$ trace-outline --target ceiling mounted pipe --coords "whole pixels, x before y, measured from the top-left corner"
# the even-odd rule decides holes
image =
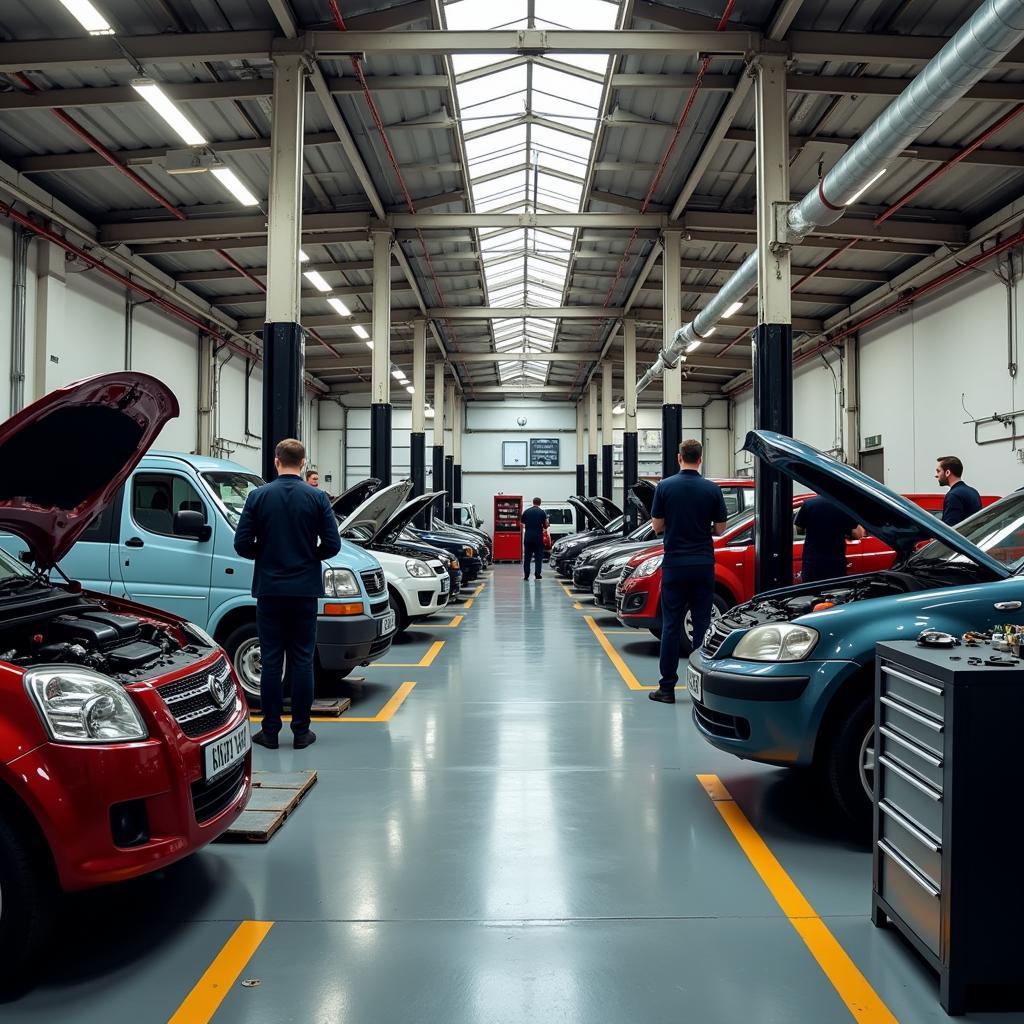
[[[848,151],[808,195],[788,212],[787,225],[794,238],[801,239],[817,228],[837,222],[848,206],[899,154],[1015,47],[1024,37],[1024,4],[1019,0],[987,0]],[[653,372],[660,362],[664,366],[684,355],[688,347],[705,339],[733,302],[743,299],[757,284],[758,256],[756,249],[694,320],[678,330],[657,361],[638,381],[638,392],[648,385],[661,371]]]

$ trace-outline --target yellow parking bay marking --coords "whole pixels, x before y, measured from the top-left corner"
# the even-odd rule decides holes
[[[591,615],[585,615],[584,619],[598,640],[605,653],[614,666],[625,683],[632,690],[652,690],[658,687],[640,684],[621,656],[615,649],[602,630]]]
[[[272,927],[274,922],[242,921],[217,956],[178,1009],[170,1019],[169,1024],[208,1024],[235,982]]]
[[[579,601],[575,601],[573,606],[575,610],[581,611],[583,610],[583,606]]]
[[[452,620],[448,623],[438,624],[440,628],[457,628],[463,620],[465,616],[461,614],[454,616]]]
[[[854,1020],[866,1024],[898,1024],[897,1020],[835,938],[757,832],[716,775],[697,775],[698,779],[750,862],[789,921],[845,1003]]]
[[[464,609],[470,609],[474,602],[474,598],[472,597],[465,601],[463,605]]]
[[[375,716],[362,716],[344,715],[332,718],[324,717],[312,717],[311,722],[318,722],[340,724],[349,724],[382,723],[390,721],[398,709],[404,702],[417,683],[408,681],[403,683]],[[251,715],[250,722],[257,723],[261,720],[255,715]],[[283,715],[282,722],[291,722],[291,715]]]
[[[397,668],[430,667],[444,645],[446,641],[435,641],[418,663],[389,663],[375,662],[370,664],[367,668]]]

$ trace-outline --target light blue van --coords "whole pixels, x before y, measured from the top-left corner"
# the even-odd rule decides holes
[[[83,533],[58,568],[89,590],[126,598],[174,613],[205,628],[228,652],[247,695],[258,697],[261,664],[255,618],[255,601],[251,594],[253,563],[235,555],[233,534],[248,492],[264,483],[259,477],[237,463],[208,457],[153,451],[144,456],[110,506]],[[321,600],[317,631],[317,673],[339,678],[388,652],[395,633],[396,616],[390,606],[384,574],[378,561],[367,551],[343,539],[340,553],[324,564],[325,599]],[[13,535],[2,535],[0,546],[19,554],[25,545]]]

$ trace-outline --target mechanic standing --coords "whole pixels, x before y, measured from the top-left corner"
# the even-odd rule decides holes
[[[656,488],[652,506],[652,521],[656,534],[664,536],[661,601],[662,613],[662,630],[660,654],[660,681],[658,689],[649,693],[649,699],[665,703],[674,703],[684,619],[688,608],[691,615],[694,642],[698,647],[710,625],[714,587],[714,559],[713,536],[723,534],[727,514],[720,486],[701,477],[702,444],[692,439],[680,443],[678,459],[680,472],[661,481]]]
[[[940,487],[949,488],[944,498],[942,520],[946,525],[955,526],[981,509],[982,505],[979,492],[962,481],[963,469],[962,461],[957,456],[944,456],[937,459],[935,475]]]
[[[795,521],[798,532],[805,536],[801,573],[803,582],[812,582],[845,576],[847,572],[846,539],[859,540],[865,536],[864,528],[832,501],[824,497],[816,496],[807,500],[799,509]]]
[[[548,516],[541,506],[541,501],[540,497],[535,497],[531,507],[523,512],[521,518],[524,525],[523,567],[524,573],[524,583],[530,579],[530,563],[532,558],[535,565],[535,578],[539,581],[542,577],[542,568],[544,548],[544,532],[549,526]]]
[[[283,687],[285,671],[291,694],[293,745],[297,750],[310,746],[317,738],[309,728],[314,688],[313,664],[319,599],[324,596],[322,562],[338,553],[341,545],[338,525],[327,495],[317,488],[305,485],[302,475],[306,452],[300,440],[286,439],[275,447],[277,479],[249,493],[235,533],[235,550],[241,557],[255,560],[252,592],[257,601],[257,625],[262,660],[261,681],[262,728],[253,736],[253,742],[269,749],[276,749],[282,724]]]

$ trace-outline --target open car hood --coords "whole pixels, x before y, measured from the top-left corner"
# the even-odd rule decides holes
[[[790,478],[817,493],[831,499],[869,532],[897,551],[901,561],[909,556],[918,543],[928,540],[937,540],[1004,579],[1009,575],[1006,568],[938,518],[854,468],[838,462],[808,445],[775,432],[758,430],[747,433],[744,449]]]
[[[616,503],[602,496],[594,495],[586,499],[596,508],[606,515],[609,521],[622,515],[623,511]]]
[[[85,529],[105,509],[166,424],[179,414],[178,402],[167,386],[153,376],[129,370],[96,376],[53,391],[0,425],[0,531],[12,533],[25,541],[32,559],[40,569],[49,569],[62,559]]]
[[[568,497],[567,501],[573,508],[582,513],[584,519],[598,529],[602,529],[614,516],[608,514],[593,504],[593,499],[580,495]]]
[[[382,481],[375,478],[367,478],[348,489],[332,500],[332,508],[339,522],[348,516],[381,487]]]
[[[382,525],[375,538],[383,543],[388,543],[392,540],[421,513],[438,500],[444,497],[446,491],[437,491],[420,495],[408,501],[401,507]]]
[[[629,497],[629,502],[640,512],[643,519],[650,519],[655,490],[655,485],[645,480],[639,480],[630,488]]]
[[[372,542],[386,523],[405,502],[413,486],[411,481],[402,481],[373,492],[356,508],[345,517],[339,520],[339,530],[343,536],[354,529],[361,527],[369,531],[369,538],[365,543]]]

